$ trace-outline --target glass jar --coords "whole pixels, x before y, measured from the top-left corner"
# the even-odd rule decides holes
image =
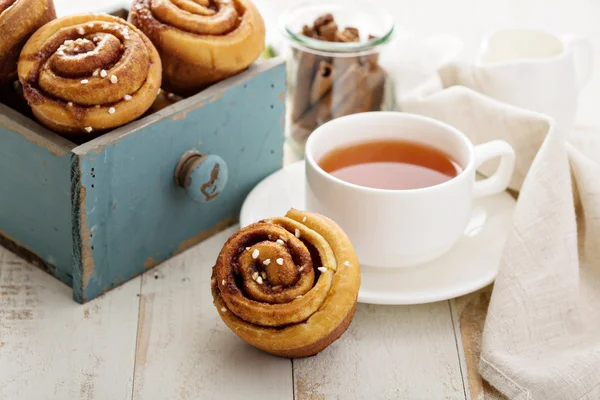
[[[279,26],[285,40],[283,51],[287,61],[286,140],[299,156],[303,156],[305,143],[312,131],[327,121],[346,115],[362,112],[389,110],[394,108],[393,92],[388,75],[378,60],[383,47],[392,37],[394,25],[390,15],[368,3],[353,1],[330,1],[306,3],[285,12],[280,17]]]

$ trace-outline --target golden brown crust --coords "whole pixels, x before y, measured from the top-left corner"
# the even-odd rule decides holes
[[[232,235],[224,246],[213,269],[211,288],[215,305],[226,325],[244,341],[273,355],[288,357],[307,357],[322,351],[345,332],[353,318],[360,284],[360,267],[350,240],[336,223],[320,215],[291,209],[285,217],[274,218],[251,225]]]
[[[298,348],[271,352],[271,354],[281,357],[292,358],[298,358],[309,357],[317,354],[326,348],[344,334],[352,321],[356,310],[356,303],[342,321],[342,322],[327,335],[322,337],[314,342]]]
[[[207,0],[203,2],[186,0],[134,0],[129,15],[129,21],[138,27],[153,41],[162,57],[164,87],[168,90],[183,95],[190,95],[196,93],[209,85],[238,73],[253,63],[260,55],[264,49],[265,35],[264,21],[255,6],[248,0]]]
[[[45,25],[30,38],[23,49],[18,64],[19,79],[23,85],[25,96],[35,115],[42,124],[56,132],[81,136],[88,136],[123,125],[141,116],[154,102],[161,84],[161,61],[155,47],[143,33],[123,19],[104,14],[81,14],[57,19]]]
[[[17,64],[20,52],[27,39],[40,27],[46,23],[56,18],[53,0],[0,0],[0,30],[1,34],[0,47],[0,85],[16,80],[17,74]]]

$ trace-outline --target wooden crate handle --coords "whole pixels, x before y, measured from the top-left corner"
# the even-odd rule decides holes
[[[174,177],[175,183],[185,190],[188,196],[193,200],[199,203],[206,203],[216,198],[225,188],[228,178],[228,168],[226,163],[220,156],[211,154],[207,155],[202,155],[198,150],[190,150],[183,154],[175,169]]]

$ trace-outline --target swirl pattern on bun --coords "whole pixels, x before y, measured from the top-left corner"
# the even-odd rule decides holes
[[[255,6],[248,0],[134,0],[129,15],[129,21],[139,28],[151,39],[158,49],[163,61],[163,79],[167,90],[183,95],[193,94],[213,83],[234,75],[251,65],[260,55],[264,49],[265,35],[264,21]]]
[[[291,209],[284,217],[274,218],[256,223],[244,228],[229,238],[219,255],[214,267],[211,285],[215,305],[226,325],[242,339],[254,346],[274,355],[286,357],[304,357],[316,354],[328,346],[345,332],[354,315],[360,281],[360,268],[353,247],[345,233],[332,221],[321,215]]]
[[[123,19],[104,14],[87,14],[59,18],[47,24],[36,32],[28,41],[22,51],[18,67],[19,78],[24,87],[24,94],[36,117],[45,126],[57,132],[75,135],[83,135],[115,128],[136,119],[149,109],[156,97],[161,84],[161,62],[155,47],[143,33]]]

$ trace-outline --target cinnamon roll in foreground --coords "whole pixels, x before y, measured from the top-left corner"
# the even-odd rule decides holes
[[[162,58],[164,87],[168,90],[183,95],[194,94],[211,84],[236,74],[251,65],[261,54],[264,49],[265,35],[264,21],[255,6],[248,0],[134,0],[129,15],[129,21],[142,30],[156,45]]]
[[[211,284],[214,303],[222,319],[233,332],[246,342],[264,351],[277,356],[298,358],[314,355],[326,348],[346,331],[354,315],[360,282],[360,267],[351,242],[338,225],[324,216],[291,209],[285,216],[262,221],[241,229],[228,240],[221,251],[213,270]]]
[[[56,132],[74,135],[87,135],[121,126],[141,116],[153,104],[161,84],[161,63],[158,53],[148,38],[135,27],[122,19],[104,14],[87,14],[64,17],[50,22],[37,31],[27,42],[20,56],[18,67],[19,78],[23,86],[25,96],[34,114],[43,125]]]
[[[46,23],[56,18],[54,6],[52,0],[0,0],[0,86],[15,80],[17,76],[17,64],[20,52],[27,39],[40,27]]]

